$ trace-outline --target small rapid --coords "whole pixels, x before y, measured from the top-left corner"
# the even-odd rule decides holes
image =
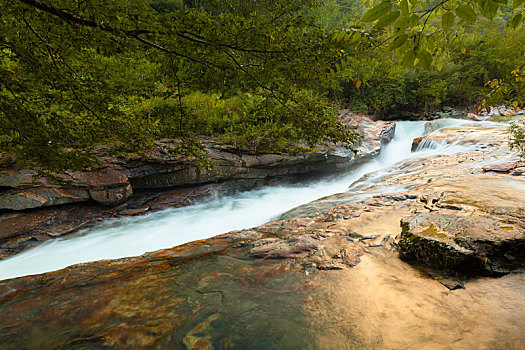
[[[304,204],[326,196],[349,191],[359,187],[377,185],[376,180],[387,174],[396,174],[396,165],[405,160],[431,155],[459,153],[466,150],[467,146],[438,144],[411,153],[412,140],[425,134],[424,120],[415,122],[397,122],[394,139],[383,148],[379,156],[344,174],[308,184],[271,186],[230,196],[215,198],[187,207],[168,209],[143,216],[111,220],[71,237],[50,240],[37,247],[7,259],[0,261],[0,280],[42,273],[57,270],[74,264],[105,259],[113,259],[140,255],[152,251],[168,248],[196,240],[205,239],[223,233],[257,226],[277,218],[282,214]],[[450,119],[443,119],[439,127],[460,126],[468,122]],[[367,196],[389,192],[402,192],[404,187],[395,188],[389,186],[370,193]],[[366,181],[361,181],[359,186],[351,185],[359,182],[366,174]],[[354,200],[363,200],[366,196],[356,196]]]

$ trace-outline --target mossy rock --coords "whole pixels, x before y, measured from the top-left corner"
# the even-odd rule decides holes
[[[439,270],[452,270],[474,275],[496,275],[508,273],[512,271],[523,271],[525,267],[525,231],[518,221],[511,224],[502,224],[503,220],[494,215],[476,214],[468,216],[436,212],[418,214],[401,221],[401,238],[399,242],[400,255],[403,259],[415,261]]]

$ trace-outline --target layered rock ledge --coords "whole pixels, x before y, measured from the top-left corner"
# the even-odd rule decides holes
[[[156,148],[143,157],[121,159],[113,157],[101,158],[102,167],[96,171],[55,174],[53,179],[41,175],[35,170],[9,168],[9,164],[3,163],[0,167],[0,259],[11,256],[55,237],[66,235],[96,225],[104,220],[121,216],[138,215],[157,210],[188,205],[211,196],[231,194],[298,176],[319,173],[334,173],[357,165],[379,154],[381,147],[394,137],[395,123],[375,122],[364,116],[356,116],[345,110],[341,115],[342,121],[363,135],[357,145],[357,154],[336,145],[321,147],[316,151],[298,155],[276,154],[253,155],[239,154],[213,139],[203,139],[211,161],[215,164],[215,169],[211,171],[200,169],[191,158],[170,155],[164,151],[170,145],[166,142],[159,142]]]
[[[390,141],[394,137],[395,123],[375,122],[366,117],[354,115],[345,111],[340,118],[352,128],[357,130],[362,136],[357,145],[357,154],[336,145],[318,147],[317,150],[299,154],[270,154],[254,155],[244,154],[211,138],[202,138],[209,159],[216,168],[212,170],[201,169],[192,158],[169,154],[166,150],[173,146],[167,141],[158,142],[155,148],[144,156],[123,158],[105,157],[100,159],[102,166],[95,171],[71,172],[53,174],[52,178],[39,174],[38,170],[13,168],[6,162],[1,162],[0,173],[0,210],[21,210],[79,202],[94,201],[104,205],[116,205],[124,202],[133,195],[133,191],[184,187],[235,180],[254,180],[321,172],[331,172],[345,169],[377,155],[382,145]]]

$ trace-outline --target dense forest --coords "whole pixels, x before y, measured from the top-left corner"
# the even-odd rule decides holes
[[[342,108],[382,116],[421,117],[444,106],[486,107],[499,102],[522,108],[525,97],[525,40],[523,0],[443,1],[400,0],[373,3],[350,0],[257,0],[243,1],[221,0],[14,0],[1,2],[0,7],[0,147],[2,153],[13,155],[19,162],[35,164],[53,169],[77,169],[91,165],[96,152],[139,153],[150,148],[155,140],[170,138],[179,142],[170,152],[203,156],[198,135],[213,136],[245,152],[297,152],[324,142],[343,142],[351,147],[357,136],[338,121],[337,111]],[[523,129],[518,125],[513,128],[515,145],[523,147]]]

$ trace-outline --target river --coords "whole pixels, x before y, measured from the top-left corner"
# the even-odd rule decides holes
[[[411,152],[412,140],[425,132],[424,121],[406,122],[397,122],[395,135],[392,141],[384,147],[379,156],[346,173],[306,184],[271,186],[230,196],[218,197],[192,206],[169,209],[138,217],[130,217],[104,222],[96,227],[67,238],[59,238],[48,241],[37,247],[0,262],[0,280],[57,270],[74,264],[105,259],[112,259],[140,255],[144,253],[175,246],[196,240],[208,238],[225,232],[253,227],[275,219],[294,208],[329,195],[345,192],[355,194],[350,200],[358,201],[379,193],[403,192],[406,187],[378,186],[377,179],[387,174],[393,176],[400,169],[399,165],[405,160],[432,155],[457,153],[467,150],[468,146],[452,145],[426,144],[415,152]],[[463,125],[471,121],[455,119],[445,119],[439,124],[443,127]],[[375,191],[362,192],[363,187],[368,187],[373,185],[378,187]]]

